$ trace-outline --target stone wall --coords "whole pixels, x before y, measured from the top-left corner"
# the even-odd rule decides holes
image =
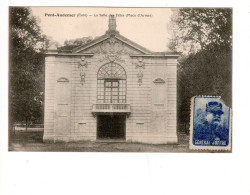
[[[96,140],[97,124],[97,119],[92,114],[92,105],[97,102],[97,73],[100,67],[109,61],[102,58],[101,54],[96,54],[93,56],[87,56],[81,59],[81,55],[77,56],[46,56],[46,63],[45,92],[45,123],[44,140],[60,141]],[[131,57],[125,54],[121,56],[119,64],[125,69],[127,76],[127,101],[131,106],[131,114],[126,120],[126,140],[134,142],[159,143],[172,143],[177,142],[176,127],[176,68],[177,62],[176,58],[166,57]],[[83,66],[79,65],[81,61]]]

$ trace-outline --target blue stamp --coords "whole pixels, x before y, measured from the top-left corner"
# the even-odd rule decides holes
[[[224,103],[219,97],[200,96],[192,97],[191,104],[191,110],[190,133],[190,149],[198,149],[219,150],[231,150],[231,109],[227,106]]]

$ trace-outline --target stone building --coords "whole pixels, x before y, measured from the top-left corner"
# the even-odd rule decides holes
[[[105,34],[83,45],[70,50],[55,49],[51,49],[46,52],[45,67],[45,110],[44,141],[78,141],[82,140],[103,141],[115,141],[138,142],[164,144],[177,142],[176,115],[176,97],[177,61],[178,55],[173,53],[165,52],[152,52],[119,34],[116,28],[116,20],[114,16],[110,16],[108,29]],[[155,35],[152,40],[158,38]]]

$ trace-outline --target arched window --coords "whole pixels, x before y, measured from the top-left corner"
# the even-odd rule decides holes
[[[157,84],[164,84],[165,82],[163,79],[159,78],[158,78],[154,80],[154,83]]]
[[[97,98],[98,103],[126,103],[126,73],[123,67],[118,64],[114,63],[109,63],[104,65],[99,69],[97,77],[98,81],[98,85]]]
[[[69,80],[68,79],[64,77],[60,77],[57,81],[58,82],[69,82]]]

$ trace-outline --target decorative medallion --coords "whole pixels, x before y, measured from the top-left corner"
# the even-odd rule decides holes
[[[124,61],[121,57],[121,55],[124,50],[124,45],[115,38],[115,36],[110,36],[110,38],[101,45],[100,48],[101,52],[105,55],[100,59],[101,62],[107,60],[109,62],[113,62],[115,61],[123,63]]]
[[[87,66],[88,68],[88,63],[85,57],[86,56],[81,56],[78,67],[80,70],[80,80],[81,78],[80,83],[83,85],[85,82],[86,72]]]
[[[138,58],[138,62],[134,64],[136,65],[136,69],[139,69],[137,68],[141,69],[145,69],[145,62],[144,64],[143,59],[144,58],[140,57]]]
[[[88,63],[86,60],[85,56],[81,56],[81,59],[79,63],[78,68],[82,67],[86,67],[87,69]]]
[[[137,75],[138,79],[138,83],[140,87],[142,84],[142,80],[143,74],[140,70]]]
[[[84,72],[80,72],[80,79],[81,77],[80,83],[83,85],[85,82],[86,73]]]
[[[139,56],[138,61],[137,63],[133,63],[135,64],[135,68],[138,69],[137,78],[138,76],[138,83],[140,87],[142,84],[143,71],[141,70],[145,69],[145,62],[144,64],[143,59],[144,58],[140,57]]]

